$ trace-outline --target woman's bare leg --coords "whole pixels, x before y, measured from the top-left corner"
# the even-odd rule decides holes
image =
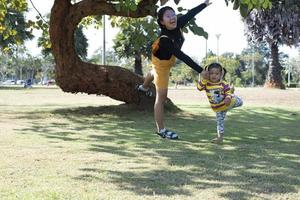
[[[144,89],[148,89],[150,84],[154,79],[154,74],[153,76],[152,70],[148,72],[145,78],[143,83],[143,87]]]
[[[156,88],[156,98],[154,106],[154,116],[158,133],[161,129],[165,128],[164,125],[164,102],[166,101],[168,89],[167,88],[163,89]]]

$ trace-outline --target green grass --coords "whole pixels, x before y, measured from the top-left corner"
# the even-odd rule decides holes
[[[8,88],[0,88],[0,199],[123,199],[133,200],[140,199],[238,199],[299,199],[300,193],[300,122],[300,105],[277,107],[267,107],[248,105],[229,112],[226,121],[226,137],[223,145],[214,145],[209,142],[215,135],[215,123],[214,114],[205,103],[193,103],[185,104],[178,100],[178,105],[183,111],[175,114],[166,113],[166,123],[180,134],[182,140],[174,141],[161,139],[154,134],[153,112],[138,111],[102,96],[95,96],[66,94],[55,88],[48,89],[42,88],[29,90]]]

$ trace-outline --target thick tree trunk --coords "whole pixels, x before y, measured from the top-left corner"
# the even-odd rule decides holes
[[[142,76],[143,76],[142,65],[142,58],[141,53],[136,51],[135,54],[135,67],[134,65],[135,73]]]
[[[282,67],[279,61],[279,52],[278,45],[274,43],[272,43],[271,45],[270,43],[271,53],[271,62],[269,63],[269,67],[268,72],[267,79],[265,83],[265,87],[274,88],[285,89],[285,86],[282,81],[282,77],[281,73],[283,68]]]
[[[83,0],[73,5],[71,4],[70,0],[55,0],[51,13],[50,24],[50,37],[52,45],[52,50],[56,63],[55,70],[57,83],[62,90],[66,92],[76,93],[81,92],[91,94],[105,95],[117,100],[132,104],[148,107],[152,107],[155,99],[155,97],[149,98],[138,93],[135,89],[136,85],[143,83],[143,78],[126,69],[115,66],[97,65],[84,62],[76,55],[74,41],[74,32],[81,19],[87,16],[94,15],[113,15],[133,17],[142,17],[148,15],[154,15],[154,10],[150,10],[144,6],[154,6],[158,0],[145,0],[141,1],[136,12],[116,12],[114,5],[108,3],[104,0]],[[151,88],[154,92],[154,88],[152,84]]]

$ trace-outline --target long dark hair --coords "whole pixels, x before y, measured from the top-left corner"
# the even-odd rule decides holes
[[[160,28],[164,28],[164,25],[161,24],[161,21],[163,21],[163,17],[164,13],[168,10],[171,10],[175,12],[175,11],[172,7],[168,6],[165,6],[160,9],[159,10],[157,13],[157,23],[159,24]]]

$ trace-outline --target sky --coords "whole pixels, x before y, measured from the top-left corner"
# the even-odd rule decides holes
[[[244,35],[244,27],[239,12],[232,9],[232,3],[227,8],[224,0],[211,0],[212,4],[207,7],[196,16],[196,23],[203,28],[209,35],[207,42],[207,49],[217,53],[217,39],[216,35],[220,33],[219,42],[219,54],[226,52],[231,52],[239,54],[247,45],[246,37]],[[196,36],[191,33],[187,34],[184,34],[185,38],[185,42],[182,48],[183,52],[192,57],[199,59],[199,60],[206,56],[206,41],[204,37]],[[88,28],[84,33],[88,40],[89,45],[88,52],[88,56],[94,54],[97,49],[102,48],[103,40],[103,30],[96,30],[92,28]],[[36,8],[44,15],[50,13],[54,0],[32,0]],[[118,30],[111,27],[109,22],[106,22],[106,50],[111,49],[113,45],[113,39]],[[190,9],[205,1],[203,0],[181,0],[181,2],[178,6]],[[26,42],[26,45],[33,55],[37,55],[40,54],[40,50],[37,46],[36,40]],[[294,48],[284,47],[279,49],[291,56],[289,57],[297,57],[298,51]],[[28,0],[30,12],[26,15],[27,19],[34,19],[37,13],[32,7],[30,2]],[[177,6],[170,0],[170,3],[166,4],[174,8]],[[35,31],[34,35],[40,35],[39,31]]]

